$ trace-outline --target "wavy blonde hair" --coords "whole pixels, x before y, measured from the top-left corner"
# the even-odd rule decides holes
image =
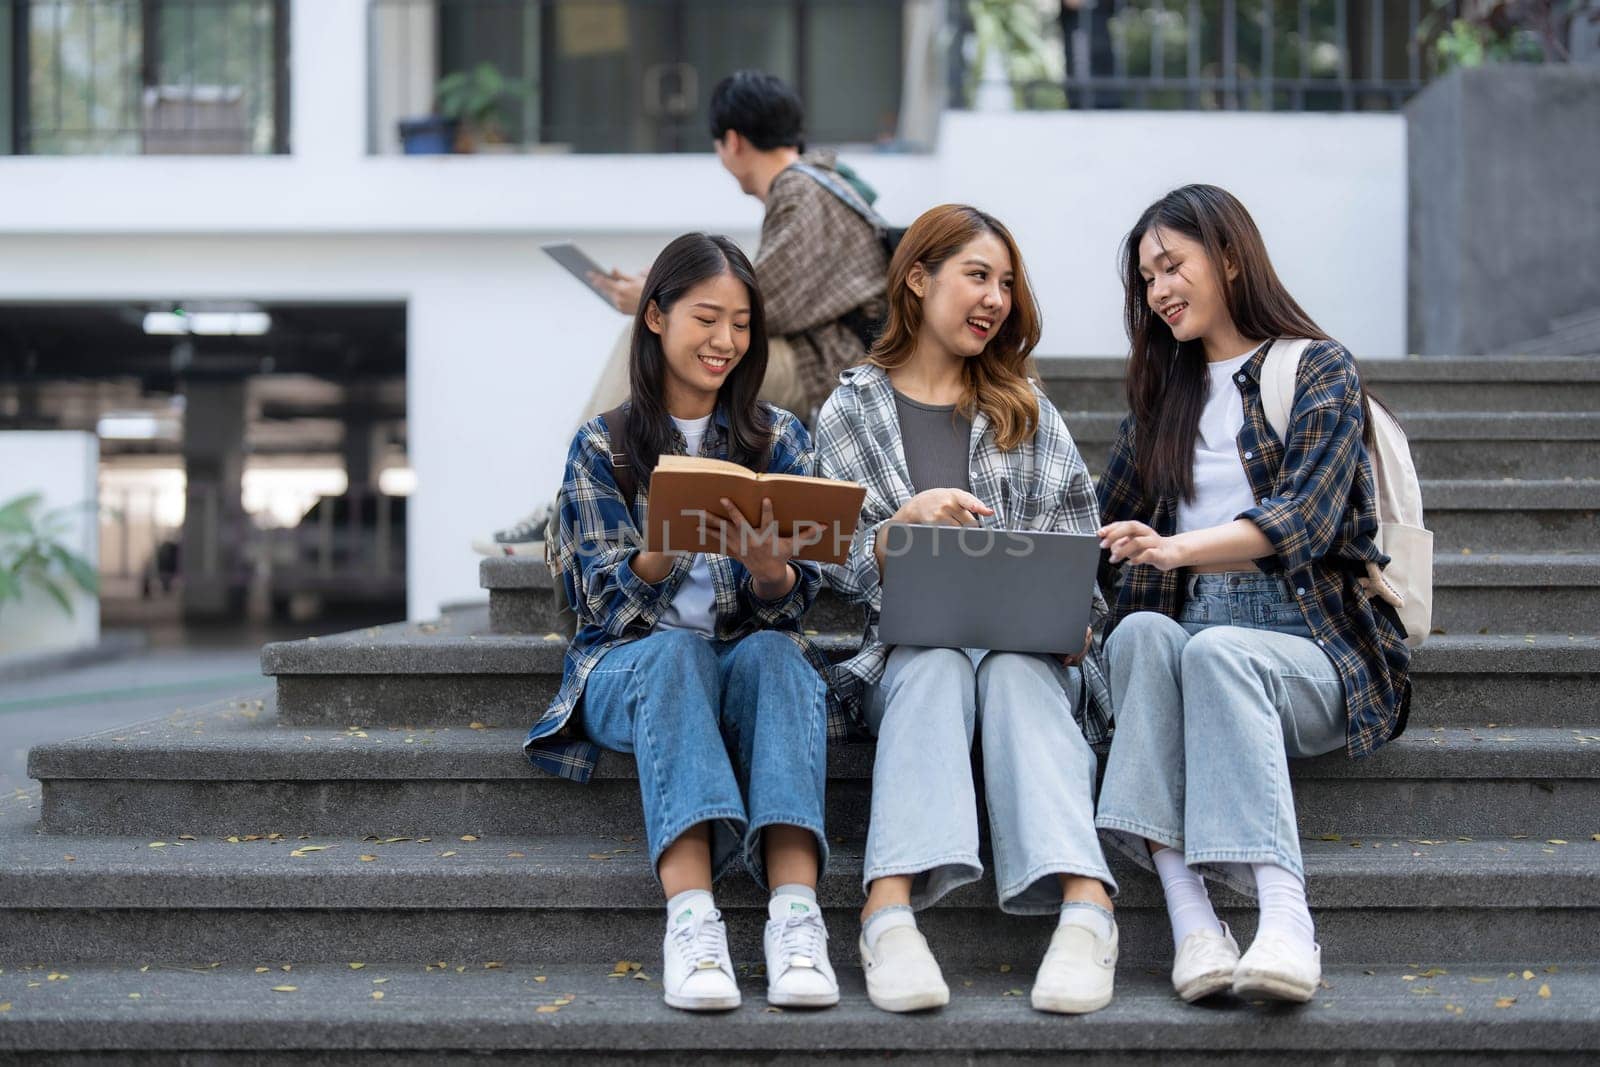
[[[945,204],[926,211],[906,231],[890,264],[887,282],[887,313],[884,330],[865,358],[867,362],[889,371],[902,366],[912,357],[923,320],[922,301],[908,284],[913,267],[920,263],[927,275],[935,275],[943,264],[983,233],[994,234],[1006,247],[1014,267],[1011,312],[979,356],[966,360],[963,366],[964,388],[959,408],[968,418],[980,410],[991,419],[998,447],[1010,452],[1036,433],[1039,419],[1038,403],[1029,378],[1032,371],[1031,354],[1041,338],[1041,318],[1016,241],[1002,223],[989,214],[967,205]]]

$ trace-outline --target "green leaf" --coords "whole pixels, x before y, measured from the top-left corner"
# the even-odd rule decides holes
[[[34,584],[49,594],[69,617],[74,616],[74,610],[71,602],[64,590],[54,581],[44,573],[35,571],[28,576]]]
[[[30,534],[33,528],[32,511],[43,499],[41,493],[31,492],[17,497],[0,506],[0,532],[24,534]]]
[[[51,544],[49,548],[50,554],[62,567],[75,584],[84,592],[92,595],[98,593],[99,587],[98,575],[93,567],[82,557],[59,544]]]
[[[13,599],[20,599],[22,592],[21,584],[10,570],[6,568],[0,568],[0,603]]]

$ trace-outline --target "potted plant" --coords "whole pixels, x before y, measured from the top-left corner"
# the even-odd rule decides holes
[[[86,593],[95,594],[98,590],[98,576],[90,563],[64,545],[60,539],[65,529],[67,515],[60,510],[37,514],[43,495],[33,491],[0,504],[0,609],[9,601],[21,600],[30,587],[43,591],[70,617],[74,610],[67,590],[74,585]]]
[[[457,123],[456,147],[458,151],[472,151],[487,146],[507,145],[505,105],[512,100],[526,102],[534,94],[531,85],[525,80],[507,78],[493,63],[481,62],[469,70],[453,72],[440,79],[436,92],[439,115]]]
[[[1409,197],[1409,349],[1420,354],[1478,355],[1552,349],[1566,323],[1600,310],[1592,280],[1600,275],[1600,196],[1591,177],[1600,167],[1595,117],[1600,114],[1600,65],[1594,64],[1595,36],[1600,30],[1600,5],[1593,0],[1475,0],[1459,4],[1433,0],[1432,17],[1421,26],[1419,43],[1436,79],[1406,105]],[[1561,255],[1551,255],[1551,238],[1559,232]],[[1593,351],[1592,335],[1576,348]]]

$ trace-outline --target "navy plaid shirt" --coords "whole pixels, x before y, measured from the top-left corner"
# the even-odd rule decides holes
[[[1388,564],[1373,541],[1377,528],[1373,475],[1364,445],[1359,375],[1353,357],[1337,342],[1321,341],[1309,345],[1300,360],[1287,443],[1280,442],[1268,423],[1261,400],[1259,378],[1267,347],[1263,346],[1233,377],[1243,401],[1245,423],[1237,438],[1240,457],[1258,504],[1236,517],[1252,520],[1270,540],[1276,553],[1256,562],[1263,571],[1284,575],[1295,594],[1314,639],[1334,664],[1346,694],[1348,755],[1366,757],[1403,729],[1410,702],[1409,655],[1400,626],[1385,604],[1380,610],[1359,583],[1368,560]],[[1098,490],[1103,521],[1142,520],[1165,537],[1176,533],[1176,499],[1162,498],[1147,504],[1135,464],[1136,427],[1131,414],[1123,421]],[[1135,611],[1155,611],[1176,618],[1183,603],[1182,571],[1163,572],[1149,565],[1124,565],[1120,590],[1112,611],[1112,626]]]
[[[611,445],[604,420],[596,416],[579,429],[571,446],[559,498],[559,535],[555,544],[558,575],[578,618],[578,630],[565,655],[562,684],[554,700],[530,730],[523,747],[534,765],[550,773],[582,782],[590,778],[600,750],[572,719],[590,672],[611,649],[648,636],[690,572],[693,555],[678,555],[669,574],[660,583],[648,584],[634,573],[629,562],[641,549],[649,492],[641,480],[634,502],[624,502],[610,463]],[[753,593],[749,571],[729,557],[705,554],[715,590],[715,639],[732,642],[760,629],[774,629],[788,634],[826,678],[827,660],[798,630],[798,622],[815,599],[821,583],[819,565],[795,560],[799,576],[791,591],[778,601],[764,601]],[[773,419],[767,473],[810,474],[810,439],[803,425],[789,412],[764,404]],[[725,413],[719,406],[701,444],[700,455],[727,460]],[[848,729],[845,718],[830,701],[829,738],[842,740]],[[687,451],[683,435],[674,429],[677,455]]]

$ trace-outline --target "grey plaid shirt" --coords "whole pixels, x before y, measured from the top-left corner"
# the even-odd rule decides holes
[[[808,411],[823,403],[843,369],[860,360],[865,353],[861,339],[838,319],[857,308],[865,308],[871,318],[882,316],[888,261],[878,233],[830,191],[798,169],[792,167],[775,176],[769,190],[754,267],[764,300],[768,334],[785,337],[795,349],[796,369],[806,393]],[[834,156],[830,153],[810,153],[801,161],[832,172]]]
[[[868,621],[861,649],[853,658],[830,669],[837,696],[858,715],[866,689],[883,678],[888,650],[877,637],[882,588],[874,550],[877,529],[915,494],[906,463],[892,388],[887,373],[872,364],[846,370],[839,387],[822,408],[817,432],[816,469],[819,476],[860,482],[868,490],[846,564],[822,566],[824,580],[844,598],[868,605]],[[992,523],[1004,529],[1093,533],[1099,527],[1099,507],[1090,475],[1058,411],[1035,383],[1034,391],[1039,407],[1039,426],[1033,438],[1007,453],[997,446],[987,414],[975,413],[969,448],[970,492],[997,511]],[[1107,606],[1097,589],[1093,594],[1094,645],[1081,667],[1088,699],[1075,701],[1075,714],[1087,740],[1094,745],[1110,738],[1112,706],[1102,645]]]

